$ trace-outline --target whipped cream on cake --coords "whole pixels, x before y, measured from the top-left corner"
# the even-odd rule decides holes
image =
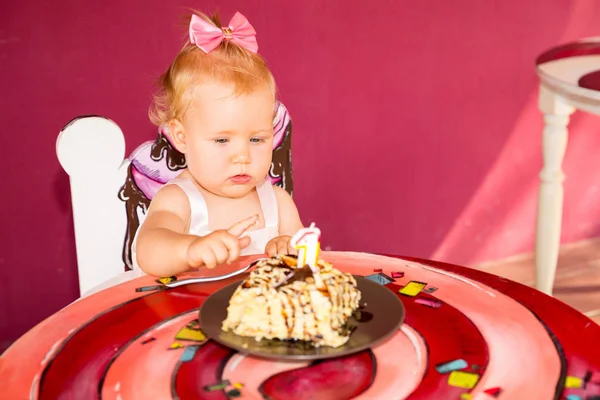
[[[314,274],[309,266],[298,267],[297,258],[288,256],[278,256],[258,261],[255,268],[236,290],[232,296],[227,311],[227,316],[222,325],[222,330],[229,331],[241,336],[253,337],[258,341],[262,339],[298,340],[310,342],[315,346],[339,347],[349,340],[349,331],[346,326],[348,320],[359,306],[361,295],[354,278],[351,274],[341,272],[324,260],[319,260]]]

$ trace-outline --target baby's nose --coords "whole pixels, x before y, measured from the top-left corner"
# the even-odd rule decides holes
[[[237,164],[248,164],[252,161],[251,160],[249,153],[244,151],[245,152],[240,152],[232,157],[232,163]]]

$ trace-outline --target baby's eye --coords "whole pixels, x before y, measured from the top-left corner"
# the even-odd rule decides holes
[[[218,139],[214,139],[214,142],[218,144],[223,144],[228,142],[228,139],[226,138],[216,138]]]
[[[257,138],[252,138],[249,140],[253,143],[260,143],[266,141],[262,138],[256,137]]]

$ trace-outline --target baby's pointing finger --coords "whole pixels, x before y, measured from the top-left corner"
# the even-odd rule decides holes
[[[234,224],[228,229],[228,233],[234,236],[239,237],[244,233],[251,227],[258,222],[258,215],[256,214],[248,218],[242,220]]]

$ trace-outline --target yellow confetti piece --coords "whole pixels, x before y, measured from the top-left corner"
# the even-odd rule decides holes
[[[424,283],[415,281],[410,281],[410,282],[406,284],[403,288],[398,291],[401,295],[402,294],[409,296],[415,296],[421,292],[421,290],[428,284]]]
[[[478,381],[479,377],[477,374],[460,371],[452,371],[448,378],[448,384],[452,386],[464,388],[468,389],[472,389]]]
[[[241,389],[243,386],[243,384],[239,383],[235,383],[233,384],[234,388],[239,389]]]
[[[199,329],[193,329],[188,326],[183,328],[176,334],[175,339],[180,340],[188,340],[193,341],[202,342],[206,340],[206,335]]]
[[[171,344],[170,348],[173,349],[183,348],[184,346],[181,344],[177,342],[175,342]]]
[[[568,376],[567,375],[565,382],[565,387],[568,388],[578,388],[582,387],[582,379],[578,377]]]
[[[460,399],[463,400],[470,400],[472,399],[472,395],[469,393],[463,393],[462,395],[461,393]]]
[[[176,280],[176,277],[170,276],[172,277],[163,277],[158,279],[158,283],[159,282],[163,284],[169,283]]]

